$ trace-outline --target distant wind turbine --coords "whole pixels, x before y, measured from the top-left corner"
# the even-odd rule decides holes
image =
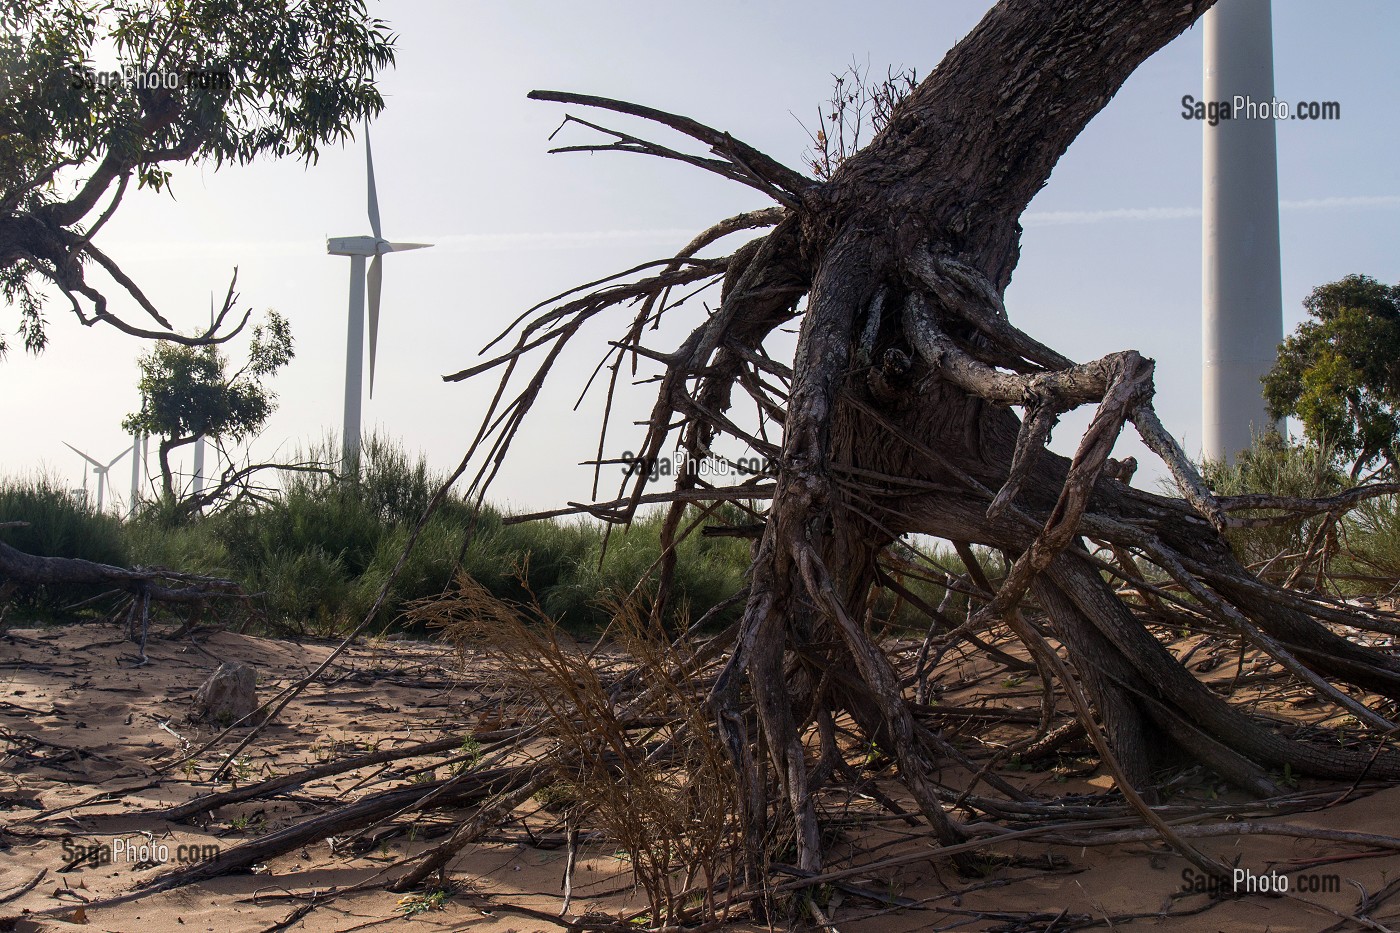
[[[328,254],[351,257],[350,288],[343,433],[344,457],[347,466],[357,461],[359,455],[363,374],[365,292],[367,279],[369,295],[369,340],[370,396],[373,391],[382,280],[381,257],[386,253],[424,248],[433,245],[420,243],[393,243],[383,239],[382,234],[368,127],[367,123],[365,127],[368,188],[368,211],[372,236],[330,238],[327,242]],[[365,260],[372,257],[367,274]]]
[[[200,495],[203,490],[205,455],[205,444],[204,435],[200,434],[195,438],[194,455],[194,468],[193,491],[195,496]],[[215,315],[213,294],[211,291],[210,310],[210,333],[214,331]]]
[[[129,448],[123,448],[122,452],[105,465],[73,446],[64,442],[67,447],[76,453],[93,466],[92,472],[98,475],[96,510],[101,514],[103,507],[105,482],[108,471],[113,466],[129,452]]]

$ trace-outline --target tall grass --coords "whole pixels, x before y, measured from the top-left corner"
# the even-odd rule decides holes
[[[263,501],[237,504],[204,516],[185,517],[169,503],[151,503],[129,522],[86,509],[51,482],[0,482],[0,521],[25,520],[31,527],[0,532],[13,546],[33,554],[76,557],[123,565],[159,566],[235,579],[252,598],[226,611],[257,612],[263,625],[280,634],[335,635],[363,619],[400,558],[410,532],[443,480],[423,460],[384,438],[370,437],[363,444],[356,477],[290,472],[281,477],[280,488]],[[644,516],[630,529],[614,530],[603,552],[603,525],[583,519],[509,524],[490,506],[478,512],[456,496],[449,496],[428,522],[387,597],[379,619],[382,628],[395,623],[407,603],[445,591],[457,565],[495,597],[518,603],[541,602],[560,623],[577,630],[604,626],[611,614],[597,602],[605,592],[630,590],[660,556],[660,515]],[[679,546],[674,612],[700,614],[740,589],[749,553],[746,541],[694,536]],[[333,438],[296,455],[298,460],[328,462],[338,452]],[[641,587],[642,594],[655,593],[655,580]]]
[[[122,522],[113,515],[99,513],[85,501],[75,497],[55,478],[41,475],[0,482],[0,524],[27,523],[0,529],[0,541],[26,553],[69,558],[79,558],[101,563],[124,564],[129,559],[130,549]],[[19,587],[10,597],[22,609],[51,613],[96,595],[100,592],[92,587],[57,586]]]

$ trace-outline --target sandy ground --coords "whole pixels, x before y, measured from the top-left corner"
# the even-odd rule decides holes
[[[414,768],[442,777],[453,753],[325,778],[275,799],[225,807],[198,821],[169,823],[148,813],[232,785],[207,781],[221,754],[210,750],[187,765],[156,773],[216,734],[187,720],[195,689],[223,660],[245,660],[258,670],[263,697],[306,673],[332,649],[329,644],[299,644],[214,631],[191,639],[151,641],[148,664],[136,668],[133,648],[112,625],[0,632],[0,929],[151,931],[254,931],[275,928],[313,893],[374,880],[393,860],[451,831],[446,816],[424,818],[412,841],[402,834],[357,848],[353,840],[323,840],[235,875],[109,907],[84,906],[125,892],[212,846],[229,848],[339,801],[404,784]],[[1204,895],[1180,896],[1190,866],[1156,842],[1072,850],[1026,842],[997,846],[984,879],[961,878],[946,865],[922,860],[869,871],[822,894],[837,928],[844,933],[946,929],[1061,930],[1074,915],[1110,918],[1102,928],[1320,933],[1329,930],[1400,928],[1400,897],[1376,909],[1367,925],[1346,918],[1400,876],[1400,854],[1372,855],[1353,846],[1277,837],[1202,841],[1201,848],[1260,876],[1273,870],[1290,878],[1290,894],[1211,900]],[[234,772],[242,784],[344,756],[495,729],[505,716],[485,664],[458,677],[452,654],[432,644],[372,641],[352,649],[253,743]],[[557,915],[565,851],[538,812],[521,817],[467,852],[452,867],[462,886],[452,897],[419,913],[382,888],[348,894],[284,927],[292,930],[468,929],[485,933],[563,929],[508,909],[513,903]],[[615,846],[597,843],[581,849],[574,902],[618,917],[645,907]],[[1400,789],[1362,788],[1340,804],[1276,821],[1400,836]],[[1014,777],[1042,793],[1097,793],[1112,784],[1100,774],[1039,774]],[[867,851],[861,863],[907,855],[923,844],[892,829],[845,840]],[[169,858],[166,864],[139,861],[143,842]],[[1011,703],[1033,708],[1037,698],[1005,690]],[[1199,913],[1126,921],[1125,915],[1193,911]],[[891,911],[869,895],[917,905]],[[971,689],[944,702],[969,702]]]

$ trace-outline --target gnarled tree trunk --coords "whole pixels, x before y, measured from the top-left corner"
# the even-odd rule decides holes
[[[559,351],[589,318],[626,301],[641,306],[611,360],[610,396],[623,366],[645,357],[663,365],[655,407],[630,488],[590,512],[623,523],[647,502],[671,502],[666,534],[676,536],[689,504],[765,497],[743,622],[712,697],[719,724],[749,790],[751,836],[765,817],[758,756],[767,755],[795,830],[799,869],[816,870],[823,862],[814,793],[840,763],[828,726],[844,712],[897,760],[900,776],[936,838],[951,844],[963,837],[934,771],[957,752],[916,720],[891,660],[866,630],[867,607],[888,576],[880,566],[902,534],[918,533],[1003,551],[1012,568],[971,622],[1010,624],[1043,675],[1061,680],[1128,799],[1198,866],[1219,867],[1175,837],[1148,809],[1154,760],[1165,749],[1204,763],[1237,785],[1263,795],[1275,790],[1267,772],[1283,768],[1325,777],[1400,776],[1400,757],[1387,747],[1323,748],[1290,738],[1211,691],[1173,657],[1104,577],[1107,570],[1160,601],[1142,567],[1179,587],[1191,610],[1226,627],[1367,727],[1387,731],[1392,724],[1344,686],[1400,700],[1400,662],[1336,635],[1320,619],[1364,627],[1387,624],[1260,581],[1238,564],[1221,535],[1253,501],[1215,499],[1154,414],[1152,362],[1129,350],[1079,365],[1012,326],[1001,299],[1019,256],[1019,217],[1069,145],[1138,65],[1193,23],[1210,2],[1003,0],[896,109],[885,129],[823,184],[806,178],[726,134],[678,116],[623,102],[548,91],[531,96],[658,121],[711,147],[706,157],[677,153],[629,133],[584,123],[608,139],[567,149],[628,151],[681,160],[756,188],[780,206],[724,220],[673,257],[563,296],[519,327],[515,347],[451,380],[506,366],[500,390],[466,462],[482,462],[474,488],[484,493]],[[646,472],[677,432],[693,462],[728,436],[776,458],[771,475],[721,491],[683,470],[670,494],[648,493]],[[678,348],[664,353],[642,346],[643,330],[671,308],[671,290],[719,277],[723,301]],[[1180,487],[1181,499],[1132,488],[1132,464],[1109,459],[1114,440],[1130,424],[1164,461]],[[1058,416],[1087,403],[1097,412],[1072,460],[1043,449]],[[791,367],[767,357],[763,341],[781,325],[800,318],[800,337]],[[738,230],[772,228],[723,259],[696,259],[700,249]],[[781,444],[742,427],[734,407],[747,397],[761,422],[781,424]],[[549,352],[518,396],[506,392],[524,355],[543,345]],[[747,727],[744,686],[754,703],[761,740]],[[1107,564],[1085,547],[1086,536],[1122,559]],[[661,598],[666,600],[675,556],[663,560]],[[1044,611],[1043,627],[1021,613],[1028,599]]]

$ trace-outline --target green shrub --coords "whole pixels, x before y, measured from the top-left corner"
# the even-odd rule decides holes
[[[655,596],[659,586],[661,533],[666,511],[659,509],[637,519],[630,527],[614,527],[605,542],[602,527],[582,522],[569,526],[555,526],[554,535],[568,534],[576,548],[562,561],[554,584],[539,592],[544,610],[563,624],[591,629],[605,625],[614,613],[599,601],[611,597],[625,597],[634,591],[646,601]],[[673,627],[697,618],[741,589],[749,561],[749,546],[747,540],[726,537],[704,538],[697,529],[677,545],[675,574],[667,623]],[[712,621],[718,626],[739,617],[743,606],[734,606]],[[687,527],[699,513],[689,509],[680,527]],[[718,516],[709,523],[721,524],[724,517]]]
[[[387,628],[400,614],[407,602],[440,594],[448,588],[465,529],[450,516],[435,513],[423,530],[386,599],[378,618],[381,628]],[[382,537],[376,554],[369,567],[355,581],[346,601],[347,622],[354,625],[368,612],[387,578],[400,559],[412,526],[404,522]]]
[[[432,473],[421,455],[414,458],[400,445],[374,433],[362,443],[359,476],[355,488],[371,512],[385,525],[415,524],[426,509],[432,497],[445,478]]]
[[[394,443],[372,436],[363,445],[357,476],[348,479],[314,473],[284,472],[279,489],[258,500],[247,500],[204,515],[191,516],[167,502],[148,503],[131,522],[91,513],[51,482],[12,483],[0,488],[0,520],[31,520],[31,528],[0,532],[10,544],[32,553],[93,559],[120,565],[158,566],[237,580],[273,631],[330,635],[352,628],[366,615],[399,560],[409,535],[444,479]],[[588,518],[507,524],[496,508],[477,509],[450,494],[427,523],[387,597],[376,622],[381,629],[394,626],[407,603],[444,592],[458,566],[496,597],[519,603],[537,601],[559,620],[582,630],[604,625],[610,612],[602,601],[629,593],[658,560],[663,511],[642,515],[630,529],[614,528],[604,550],[604,526]],[[697,617],[742,588],[750,542],[733,538],[705,538],[696,533],[679,545],[672,613]],[[296,457],[324,462],[338,451],[331,438]],[[247,611],[246,602],[220,604],[214,612],[228,618]],[[736,618],[743,607],[734,606],[717,623]],[[655,594],[654,573],[639,592]],[[68,603],[91,594],[65,594]],[[729,519],[744,521],[736,508]]]
[[[1271,431],[1257,438],[1253,446],[1238,457],[1233,465],[1209,461],[1202,465],[1202,476],[1218,496],[1260,494],[1304,498],[1332,496],[1354,484],[1336,465],[1335,452],[1328,447],[1310,443],[1292,444]],[[1238,558],[1247,565],[1258,566],[1274,561],[1274,570],[1283,571],[1287,556],[1304,553],[1316,534],[1323,517],[1315,516],[1299,521],[1264,527],[1233,530],[1226,536]],[[1265,512],[1236,512],[1240,516],[1274,514]]]
[[[302,549],[279,551],[272,554],[249,580],[261,596],[268,621],[274,629],[332,636],[343,628],[346,603],[354,585],[340,558],[317,546]]]
[[[478,582],[497,598],[517,603],[526,603],[543,598],[546,593],[573,574],[589,546],[601,533],[600,526],[580,521],[545,521],[509,525],[503,524],[498,513],[486,511],[475,529],[462,563],[462,570]]]
[[[1380,589],[1388,590],[1392,581],[1400,581],[1400,498],[1389,496],[1368,500],[1348,515],[1342,530],[1344,553],[1338,564],[1339,570],[1345,573],[1382,578],[1385,583]],[[1352,587],[1361,591],[1377,589],[1376,587]]]
[[[120,519],[109,513],[99,513],[66,490],[54,479],[41,476],[26,480],[9,480],[0,485],[0,522],[27,522],[29,526],[6,529],[6,542],[20,550],[36,555],[86,559],[102,563],[121,564],[126,560],[127,553]]]
[[[138,566],[171,568],[190,573],[213,576],[225,576],[231,574],[232,562],[228,549],[218,535],[217,521],[209,520],[186,521],[170,525],[160,518],[152,518],[149,512],[123,526],[131,563]]]

